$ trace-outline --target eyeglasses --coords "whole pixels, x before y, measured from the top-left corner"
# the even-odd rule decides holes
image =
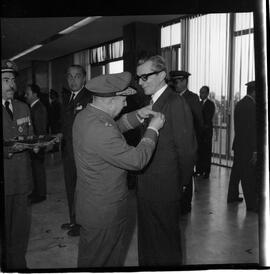
[[[135,79],[138,83],[140,79],[145,82],[146,81],[147,81],[149,76],[160,73],[162,70],[160,71],[156,71],[151,73],[145,74],[139,75],[141,76],[137,75],[136,75]]]

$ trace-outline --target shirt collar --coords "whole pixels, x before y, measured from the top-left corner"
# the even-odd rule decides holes
[[[164,86],[152,95],[152,98],[154,104],[158,99],[168,86],[166,83]]]
[[[10,99],[4,100],[2,97],[2,104],[5,108],[5,102],[8,101],[9,101],[10,105],[9,103],[9,109],[10,107],[11,111],[13,111],[12,100]]]
[[[187,90],[187,88],[181,92],[180,93],[181,97]]]
[[[35,101],[31,103],[30,107],[32,108],[39,100],[40,99],[36,99]]]
[[[75,99],[78,94],[84,87],[84,85],[80,90],[76,91],[71,91],[71,97],[73,93],[74,94],[75,94],[73,99]]]
[[[8,101],[9,101],[11,105],[11,99],[8,99],[6,100],[2,98],[2,105],[5,106],[5,102]]]
[[[252,95],[246,94],[247,97],[251,98],[254,103],[255,103],[255,99],[251,96]]]

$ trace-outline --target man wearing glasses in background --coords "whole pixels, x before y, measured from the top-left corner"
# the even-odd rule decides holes
[[[138,238],[139,266],[180,266],[183,262],[179,222],[181,199],[183,189],[188,184],[193,172],[194,165],[197,146],[191,111],[183,98],[177,95],[166,83],[166,78],[167,74],[165,61],[161,56],[157,55],[139,60],[137,67],[137,80],[139,85],[143,88],[145,95],[150,95],[152,99],[152,110],[165,114],[166,122],[160,132],[158,143],[155,151],[149,163],[139,176],[138,181]]]

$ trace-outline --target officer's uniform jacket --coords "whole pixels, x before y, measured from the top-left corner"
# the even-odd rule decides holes
[[[256,118],[256,107],[255,103],[253,99],[246,95],[246,96],[241,99],[236,105],[234,113],[234,123],[235,135],[233,145],[233,150],[240,155],[242,161],[249,161],[252,157],[253,152],[257,151]]]
[[[30,192],[32,188],[32,184],[31,165],[28,151],[18,152],[20,153],[15,153],[11,156],[9,153],[10,151],[9,147],[4,147],[3,149],[4,153],[4,181],[5,195],[20,194]],[[18,136],[27,136],[33,134],[33,129],[31,123],[30,112],[28,106],[24,103],[17,100],[12,100],[13,112],[13,121],[2,104],[3,137],[3,140],[8,140]]]
[[[140,124],[134,112],[124,115],[116,122],[106,113],[98,109],[91,105],[89,105],[76,116],[73,128],[73,140],[74,154],[77,170],[76,203],[76,216],[77,222],[87,228],[99,227],[105,228],[115,224],[119,224],[126,216],[127,205],[126,205],[128,190],[126,180],[127,170],[138,170],[142,168],[146,165],[150,158],[154,149],[157,136],[154,130],[148,129],[137,147],[129,146],[121,132],[131,129]]]
[[[191,110],[193,118],[194,126],[196,134],[197,140],[199,140],[203,130],[203,118],[202,111],[200,103],[199,96],[193,92],[187,89],[182,95],[188,104]]]

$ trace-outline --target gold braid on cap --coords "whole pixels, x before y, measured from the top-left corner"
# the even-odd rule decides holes
[[[137,92],[136,90],[130,87],[126,88],[126,89],[122,91],[116,92],[116,96],[126,96],[136,94]]]

